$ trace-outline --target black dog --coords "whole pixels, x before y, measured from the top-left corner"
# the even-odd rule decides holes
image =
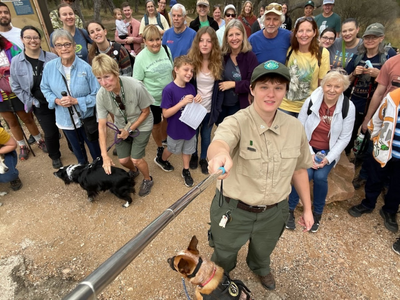
[[[134,178],[129,175],[126,171],[120,168],[114,167],[111,168],[111,174],[107,175],[104,170],[99,161],[95,161],[94,163],[86,165],[70,165],[62,167],[56,172],[52,173],[57,177],[63,180],[65,184],[78,183],[83,189],[87,191],[88,199],[91,203],[100,191],[106,191],[108,190],[120,199],[128,201],[122,206],[126,208],[132,203],[131,193],[134,193]]]

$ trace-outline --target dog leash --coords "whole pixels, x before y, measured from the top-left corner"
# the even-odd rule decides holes
[[[113,123],[112,122],[108,122],[106,123],[107,127],[108,127],[115,132],[114,135],[114,140],[112,144],[107,148],[107,153],[115,144],[119,144],[122,140],[122,139],[117,137],[120,132],[119,128]],[[135,129],[135,131],[129,135],[129,136],[133,138],[137,137],[140,133],[141,132],[137,129]]]
[[[187,291],[186,284],[185,285],[185,280],[182,276],[182,282],[184,290],[185,293],[188,300],[191,300]]]

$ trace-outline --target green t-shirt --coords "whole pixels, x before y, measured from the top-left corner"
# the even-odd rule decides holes
[[[320,14],[315,17],[315,21],[316,21],[318,27],[319,33],[320,34],[327,28],[333,28],[337,31],[335,32],[340,32],[341,28],[341,20],[339,15],[335,13],[334,13],[326,19],[323,15],[324,14]]]
[[[173,81],[172,70],[173,70],[173,66],[172,62],[169,58],[164,48],[161,45],[160,51],[155,54],[150,51],[145,47],[136,57],[133,71],[133,78],[142,81],[148,91],[153,97],[155,101],[153,105],[160,106],[161,102],[162,91],[166,85]],[[168,48],[169,56],[172,57],[172,56]]]
[[[207,26],[210,26],[210,24],[208,20],[208,18],[205,22],[201,22],[200,20],[200,28]]]

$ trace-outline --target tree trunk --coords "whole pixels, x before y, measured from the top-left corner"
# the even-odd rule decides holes
[[[73,5],[73,8],[75,12],[81,19],[83,23],[84,24],[85,24],[85,20],[82,13],[79,1],[80,0],[76,0]]]
[[[135,0],[135,6],[134,10],[135,8],[135,13],[138,13],[139,11],[139,0]]]
[[[113,0],[103,0],[104,6],[106,11],[107,7],[109,9],[111,14],[113,14],[113,10],[115,9],[115,4],[114,6]]]
[[[98,22],[101,22],[101,18],[100,14],[101,8],[101,4],[102,0],[94,0],[93,3],[94,16],[94,20]]]

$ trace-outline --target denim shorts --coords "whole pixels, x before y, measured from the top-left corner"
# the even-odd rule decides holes
[[[196,141],[196,135],[195,135],[189,140],[182,140],[184,139],[176,140],[172,139],[169,135],[167,138],[167,147],[168,151],[174,154],[181,154],[179,153],[190,155],[194,153],[196,149],[195,149],[197,144]]]

